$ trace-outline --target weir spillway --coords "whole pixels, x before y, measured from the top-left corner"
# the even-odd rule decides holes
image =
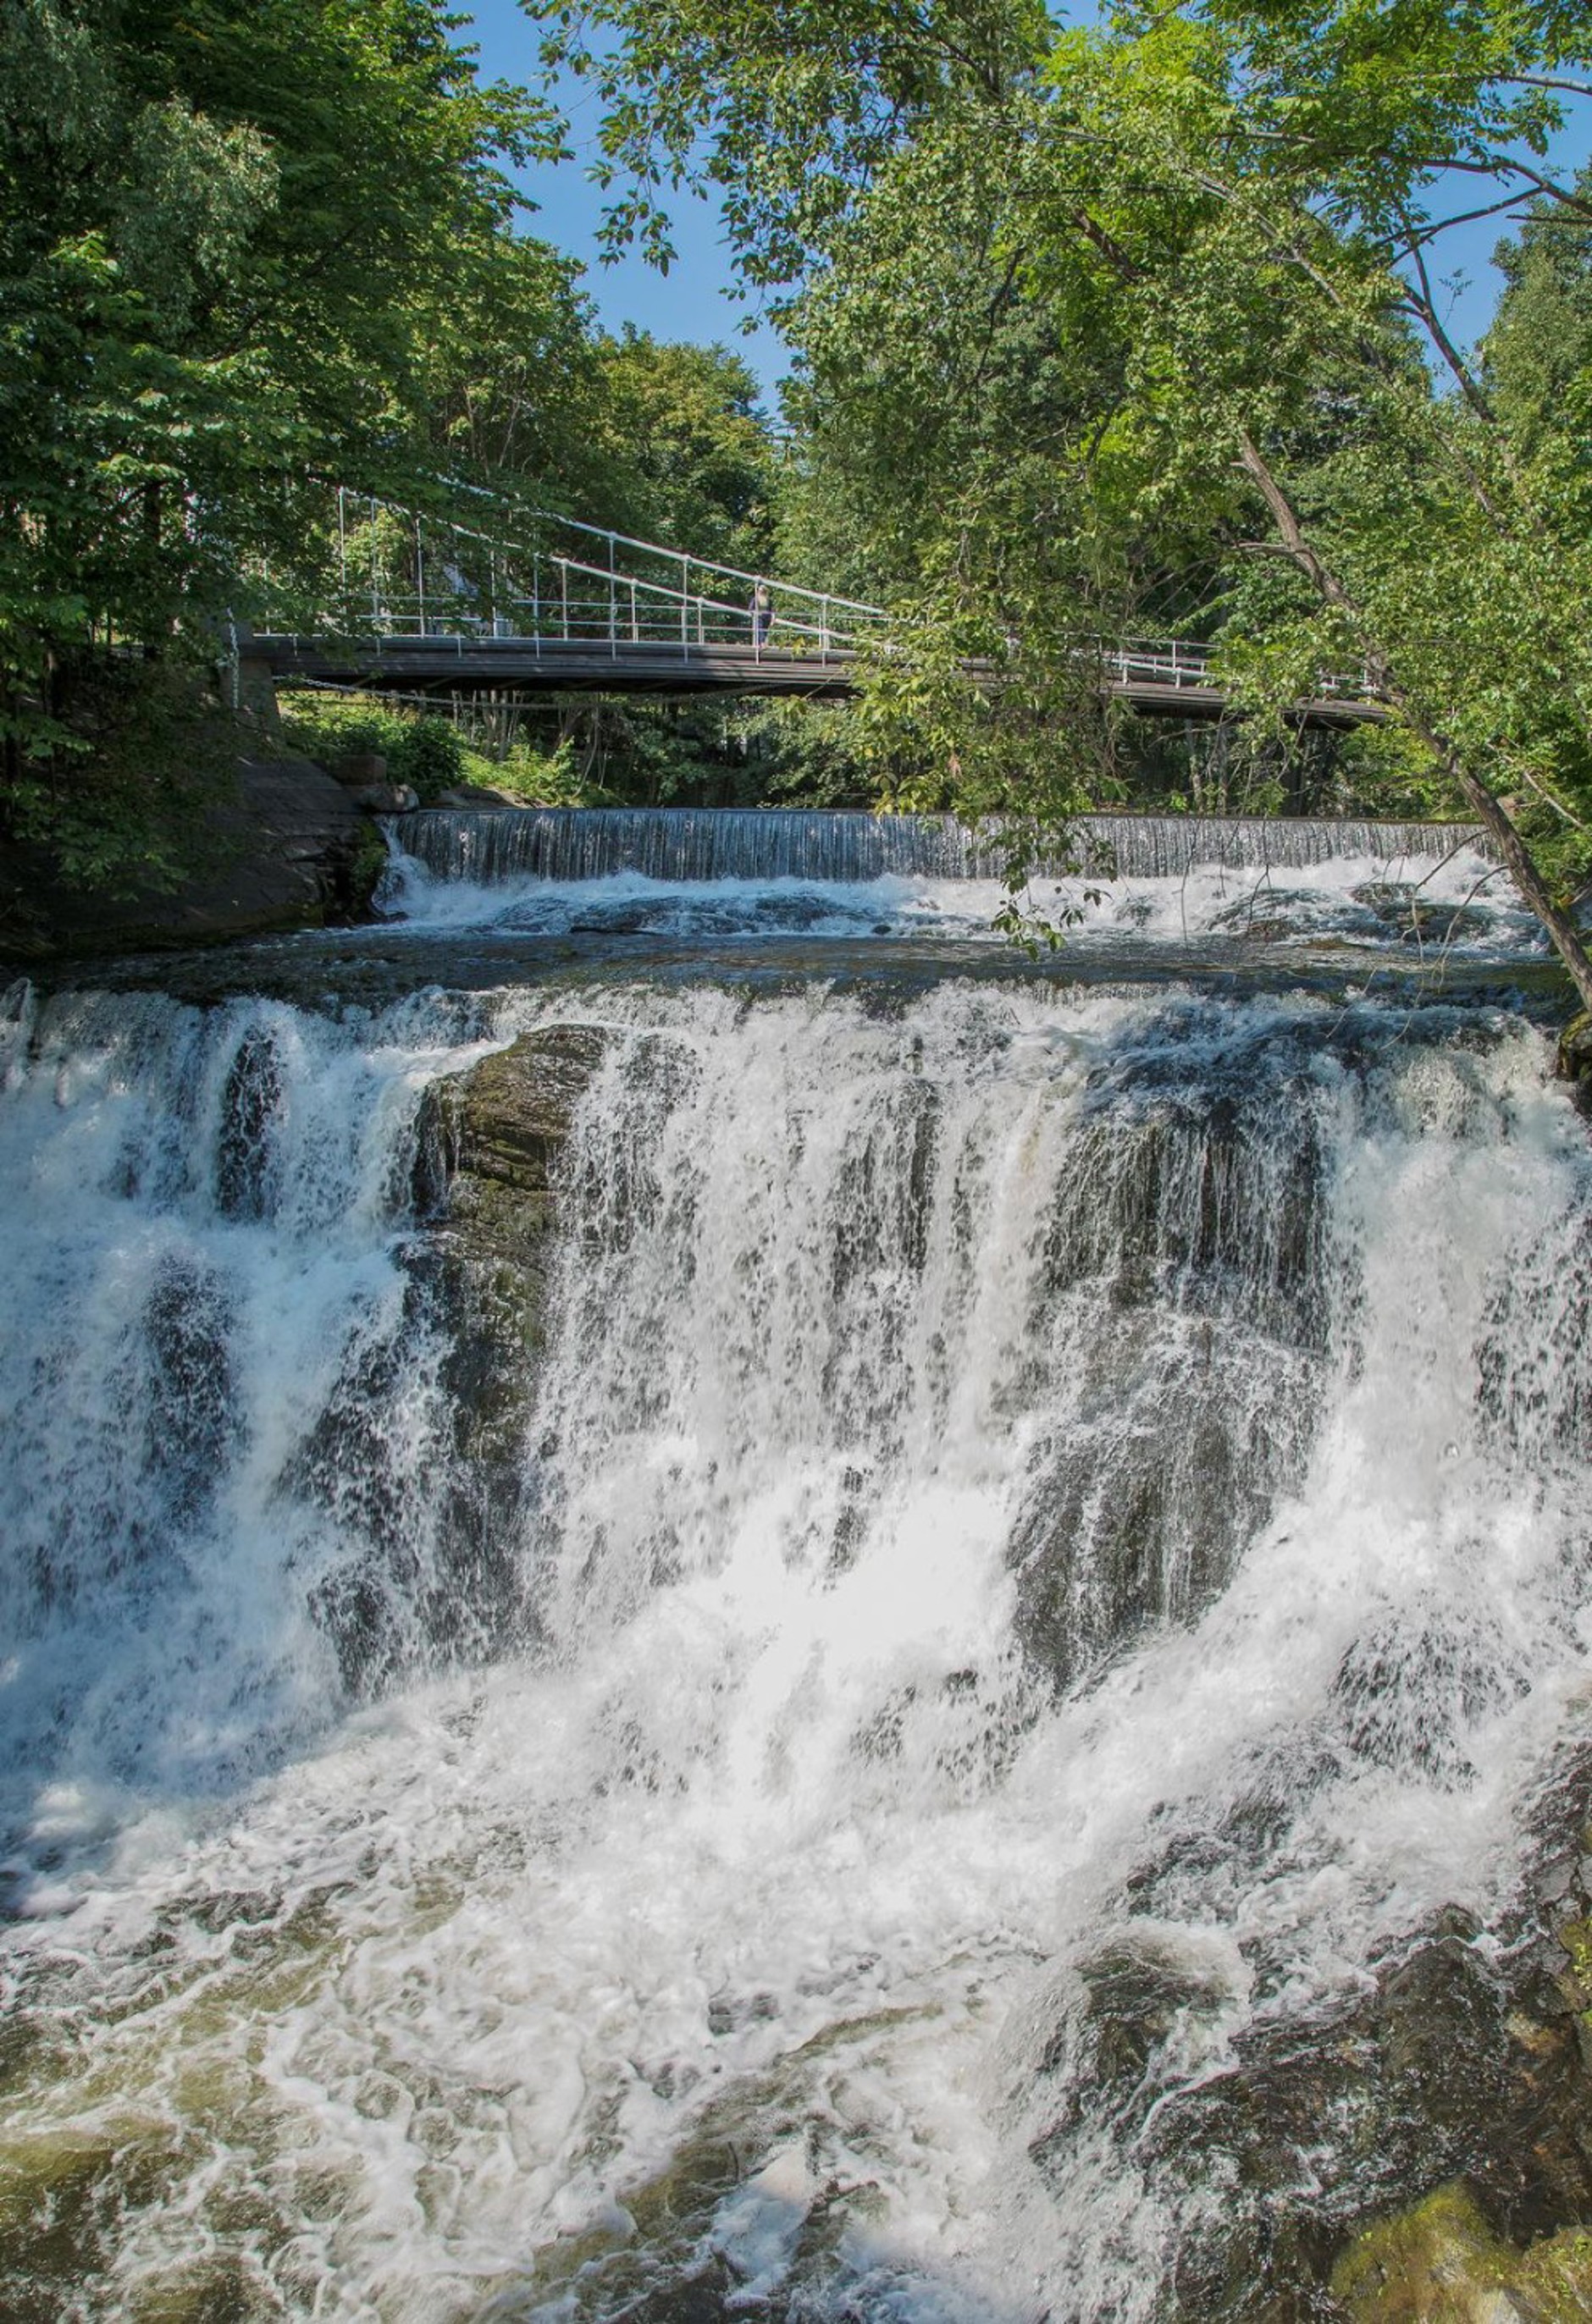
[[[667,881],[805,879],[849,884],[891,875],[953,879],[998,879],[1013,853],[1013,844],[989,829],[969,828],[954,818],[810,810],[476,808],[422,810],[405,817],[395,837],[403,851],[438,875],[487,882],[520,875],[568,882],[627,872]],[[1347,857],[1399,862],[1478,846],[1480,835],[1469,825],[1343,818],[1282,818],[1089,815],[1076,818],[1068,853],[1039,847],[1032,868],[1040,874],[1107,870],[1132,878],[1175,879],[1196,865],[1297,870]]]
[[[755,986],[770,890],[793,878],[743,825],[700,975],[682,982],[622,920],[601,978],[532,931],[538,973],[445,973],[454,913],[523,908],[516,882],[572,885],[708,878],[679,824],[669,872],[578,853],[616,825],[546,823],[568,853],[452,871],[464,815],[402,825],[410,923],[213,956],[186,991],[15,985],[0,1011],[0,1817],[5,1835],[8,2101],[0,2135],[0,2307],[16,2314],[268,2313],[584,2324],[1103,2324],[1306,2310],[1361,2227],[1467,2172],[1558,2225],[1577,2166],[1533,2082],[1511,2149],[1510,2077],[1572,2036],[1541,2000],[1519,1898],[1576,1892],[1587,1646],[1592,1160],[1541,1029],[1496,990],[1522,938],[1483,862],[1411,834],[1300,861],[1272,907],[1278,990],[1211,995],[1153,960],[1162,925],[1228,940],[1224,862],[1140,872],[1131,970],[1020,979],[970,919],[903,968],[945,868],[856,906],[848,989],[785,923],[778,985]],[[1500,961],[1485,1002],[1380,987],[1385,890],[1402,881],[1468,915],[1453,944]],[[1344,966],[1331,993],[1286,982],[1290,929],[1331,924]],[[859,880],[859,819],[818,817],[831,881]],[[338,983],[369,953],[386,986]]]

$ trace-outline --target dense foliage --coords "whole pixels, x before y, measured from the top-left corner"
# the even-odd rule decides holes
[[[514,198],[498,161],[526,152],[547,134],[522,95],[477,87],[433,0],[7,0],[0,17],[0,441],[4,446],[0,641],[14,724],[49,668],[87,634],[148,645],[218,615],[230,602],[243,550],[291,558],[304,536],[301,493],[324,474],[367,484],[404,480],[438,388],[464,358],[453,327],[486,276],[525,314],[528,267],[505,231]],[[576,328],[568,267],[551,263],[536,281],[545,329]]]
[[[257,590],[325,592],[335,482],[413,506],[472,479],[626,527],[678,523],[726,549],[763,549],[771,455],[744,364],[721,352],[603,338],[569,259],[522,231],[511,166],[557,146],[552,115],[523,91],[481,84],[443,0],[0,0],[0,737],[5,745],[0,823],[51,841],[75,878],[171,870],[185,815],[161,804],[208,755],[190,733],[192,679],[225,654]]]
[[[1531,354],[1532,302],[1573,316],[1592,209],[1546,159],[1565,101],[1584,90],[1585,14],[1552,0],[1433,9],[1420,0],[1208,0],[1114,10],[1097,28],[1060,30],[1020,0],[900,11],[880,0],[847,0],[795,37],[789,14],[763,5],[606,0],[597,70],[609,99],[607,147],[621,184],[612,230],[656,237],[660,190],[694,166],[722,185],[753,275],[786,287],[803,365],[801,458],[811,487],[784,512],[786,540],[894,593],[919,647],[880,666],[869,698],[879,735],[905,735],[958,804],[1063,806],[1109,771],[1112,742],[1085,720],[1089,635],[1173,625],[1217,642],[1232,685],[1274,727],[1325,672],[1368,677],[1394,713],[1384,756],[1392,782],[1421,779],[1487,825],[1592,1001],[1592,970],[1560,902],[1592,863],[1592,572],[1587,560],[1585,337],[1556,332],[1551,359]],[[1484,373],[1450,339],[1434,268],[1448,213],[1504,216],[1524,198],[1537,204]],[[961,673],[970,651],[996,663],[1004,684],[978,690]],[[1078,737],[1072,767],[1038,753],[1041,734]]]

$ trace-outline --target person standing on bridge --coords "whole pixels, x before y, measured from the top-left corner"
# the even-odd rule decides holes
[[[773,618],[771,595],[766,584],[760,580],[755,585],[750,604],[754,645],[759,650],[767,643]]]

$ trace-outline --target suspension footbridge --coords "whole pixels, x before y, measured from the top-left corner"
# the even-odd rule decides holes
[[[292,623],[258,628],[246,641],[246,654],[281,683],[450,696],[496,695],[520,697],[583,692],[844,698],[856,688],[860,663],[891,649],[897,625],[886,608],[781,580],[575,520],[540,512],[516,528],[476,526],[413,512],[339,490],[325,560],[333,583],[316,604],[294,603]],[[1101,693],[1145,715],[1208,720],[1228,715],[1230,704],[1205,648],[1191,643],[1078,639],[1079,654]],[[1342,727],[1385,715],[1361,679],[1328,676],[1291,714],[1301,724]],[[999,684],[997,666],[973,662],[969,673]]]

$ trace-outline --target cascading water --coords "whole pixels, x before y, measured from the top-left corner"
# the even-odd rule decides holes
[[[378,1004],[14,992],[0,1119],[6,1188],[2,1740],[12,1898],[0,2160],[0,2305],[19,2315],[874,2319],[1002,2324],[1258,2314],[1278,2218],[1304,2190],[1323,2228],[1424,2184],[1409,2144],[1373,2153],[1344,2104],[1286,2116],[1254,2168],[1255,2057],[1335,2024],[1391,1946],[1449,1907],[1486,1918],[1513,1891],[1530,1803],[1585,1712],[1592,1165],[1537,1031],[1506,1010],[1346,991],[1210,999],[1178,983],[888,978],[854,993],[634,969],[592,982],[405,992]]]
[[[483,883],[524,875],[560,881],[594,880],[625,872],[670,881],[806,879],[849,884],[894,873],[958,880],[999,877],[1007,853],[997,835],[965,826],[950,816],[881,816],[856,811],[549,809],[428,810],[404,818],[403,850],[434,874]],[[1110,863],[1123,877],[1179,878],[1193,865],[1299,870],[1343,857],[1393,859],[1476,845],[1480,835],[1469,827],[1428,823],[1332,819],[1086,815],[1075,819],[1073,853],[1087,864]],[[1067,869],[1067,865],[1045,858],[1039,868],[1048,873]]]
[[[381,896],[385,909],[412,928],[598,940],[669,938],[696,945],[840,940],[948,937],[963,950],[975,942],[1011,955],[992,927],[1006,903],[1007,853],[995,837],[941,818],[791,811],[471,809],[413,813],[389,826],[393,860]],[[1032,864],[1020,902],[1036,919],[1086,927],[1090,941],[1079,963],[1100,964],[1110,948],[1115,969],[1167,974],[1169,941],[1230,954],[1282,938],[1388,949],[1389,940],[1442,955],[1502,950],[1516,959],[1541,940],[1470,828],[1443,825],[1097,816],[1077,819],[1069,859]],[[1125,958],[1143,939],[1157,954],[1135,966]]]

